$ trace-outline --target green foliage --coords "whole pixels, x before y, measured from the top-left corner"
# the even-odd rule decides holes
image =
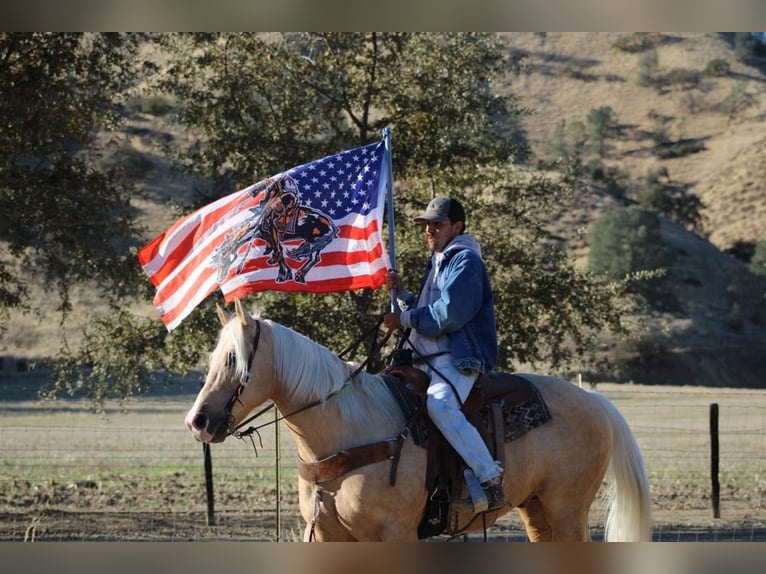
[[[690,89],[698,87],[702,79],[702,75],[699,71],[685,68],[675,68],[666,74],[665,80],[672,85],[680,86],[685,89]]]
[[[728,61],[718,58],[716,58],[711,60],[707,63],[703,72],[706,76],[715,77],[727,77],[731,72],[731,67]]]
[[[604,190],[611,196],[620,198],[625,196],[631,184],[629,174],[625,171],[616,166],[607,166],[599,158],[593,158],[584,164],[583,169],[585,177],[596,183],[600,183],[604,186]]]
[[[652,129],[650,133],[651,138],[657,146],[661,146],[669,141],[668,130],[673,117],[662,114],[658,112],[654,109],[650,109],[647,113],[647,117],[652,123]]]
[[[734,35],[734,47],[735,55],[738,61],[746,63],[749,63],[753,60],[757,53],[759,48],[759,40],[750,32],[736,32]]]
[[[55,365],[55,373],[42,395],[49,398],[65,395],[87,398],[95,408],[101,408],[106,399],[123,399],[144,393],[152,385],[162,381],[167,383],[172,373],[184,373],[200,364],[214,344],[214,336],[220,326],[208,304],[200,313],[196,313],[186,319],[183,326],[169,334],[162,323],[154,317],[148,318],[137,317],[124,309],[113,307],[110,314],[94,317],[85,331],[83,344],[74,351],[64,348]]]
[[[205,177],[217,177],[232,165],[236,182],[245,185],[307,160],[380,139],[381,129],[393,126],[396,148],[408,150],[406,154],[394,154],[394,170],[403,177],[422,168],[441,169],[455,165],[525,160],[530,150],[519,139],[518,117],[524,112],[513,97],[497,95],[492,86],[507,73],[507,63],[497,37],[487,34],[323,33],[284,34],[270,37],[249,33],[227,34],[170,34],[162,39],[171,56],[169,70],[159,84],[161,90],[177,98],[179,120],[202,134],[206,144],[183,155],[186,168]]]
[[[703,204],[696,194],[688,193],[685,187],[679,187],[672,184],[665,168],[650,169],[639,185],[636,198],[639,204],[660,213],[684,227],[697,231],[701,231],[702,225],[702,214]]]
[[[601,106],[590,111],[587,117],[588,135],[591,150],[598,154],[598,156],[603,158],[606,154],[607,147],[606,140],[613,135],[616,128],[617,120],[616,115],[611,107],[607,106]]]
[[[657,44],[662,41],[662,35],[658,33],[646,33],[637,32],[630,34],[621,36],[613,43],[613,47],[622,51],[633,53],[644,52],[647,50],[654,49]]]
[[[661,238],[659,218],[656,213],[644,207],[636,205],[609,211],[596,221],[590,233],[589,269],[614,281],[630,281],[629,287],[632,291],[643,294],[649,294],[660,286],[662,273],[674,261],[674,254]]]
[[[755,95],[748,91],[747,85],[743,82],[739,82],[731,88],[729,93],[722,101],[717,104],[716,109],[728,116],[728,121],[731,121],[744,111],[756,105],[757,101]]]
[[[100,152],[95,136],[98,130],[117,128],[120,122],[120,102],[135,80],[139,36],[119,34],[41,33],[0,33],[0,174],[0,239],[19,262],[24,274],[5,268],[0,269],[0,308],[21,307],[22,286],[27,275],[49,285],[51,294],[58,293],[63,314],[70,309],[69,288],[75,282],[96,278],[107,296],[118,296],[131,290],[139,277],[134,261],[126,256],[127,244],[136,233],[131,203],[132,189],[119,169],[101,168],[97,160]]]
[[[560,122],[554,129],[550,146],[550,151],[557,156],[566,159],[581,158],[586,147],[588,137],[585,125],[582,121],[575,120],[568,123],[565,121]]]
[[[648,51],[641,54],[639,58],[639,66],[638,81],[639,85],[647,87],[656,85],[658,80],[659,57],[656,49],[653,48]]]
[[[175,108],[175,104],[171,98],[163,95],[149,95],[137,94],[128,98],[126,106],[130,111],[161,117],[166,116],[172,112]]]
[[[562,206],[574,184],[575,171],[565,170],[553,177],[521,166],[530,153],[517,125],[525,111],[513,96],[499,96],[493,88],[510,70],[505,50],[496,36],[487,34],[304,33],[298,34],[200,34],[162,34],[158,47],[167,51],[168,70],[151,86],[176,101],[175,116],[199,141],[178,157],[189,172],[222,186],[227,176],[242,186],[312,159],[379,139],[384,126],[393,128],[397,268],[415,290],[427,257],[421,229],[409,222],[435,194],[450,194],[463,200],[469,215],[469,230],[481,240],[496,294],[502,367],[511,370],[516,363],[543,363],[555,370],[576,361],[581,365],[594,360],[597,340],[605,331],[623,332],[621,286],[576,270],[567,253],[545,234],[541,217]],[[51,396],[65,392],[84,393],[97,404],[109,396],[126,397],[144,390],[155,372],[182,371],[198,364],[213,345],[218,328],[211,306],[220,296],[214,294],[169,335],[158,319],[140,320],[115,306],[111,316],[94,318],[81,349],[65,353]],[[335,351],[342,350],[376,322],[389,303],[385,289],[318,296],[269,293],[250,297],[246,304],[260,308],[263,315],[294,328]],[[573,151],[579,156],[585,143],[585,126],[579,121],[570,133]],[[367,341],[350,358],[361,359],[366,352]],[[139,268],[132,254],[129,261],[134,271]]]
[[[655,149],[654,151],[655,155],[661,159],[669,159],[682,157],[703,151],[707,148],[703,142],[695,141],[685,141],[683,142],[678,142],[668,143]]]
[[[750,270],[757,275],[766,277],[766,240],[763,240],[756,243],[755,248],[750,263]]]

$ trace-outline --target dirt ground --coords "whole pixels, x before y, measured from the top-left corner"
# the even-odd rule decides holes
[[[0,541],[301,541],[304,525],[297,509],[297,496],[294,491],[282,493],[279,520],[276,509],[277,495],[273,490],[254,489],[224,480],[216,486],[213,521],[209,526],[205,489],[199,478],[176,473],[162,480],[120,479],[81,482],[74,484],[47,482],[34,484],[28,481],[12,480],[0,481]],[[713,519],[708,493],[704,489],[664,490],[662,486],[653,485],[654,541],[766,541],[766,524],[761,518],[763,511],[750,492],[738,491],[736,485],[722,484],[721,519]],[[489,541],[522,541],[526,539],[521,523],[514,512],[487,531]],[[598,501],[591,511],[592,535],[595,541],[603,538],[603,509]],[[482,532],[451,540],[479,541],[484,539]],[[444,536],[435,540],[450,540]]]

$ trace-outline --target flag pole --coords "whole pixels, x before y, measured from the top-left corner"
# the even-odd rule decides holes
[[[390,128],[383,128],[382,133],[385,144],[385,160],[387,168],[386,183],[387,191],[388,229],[389,233],[389,257],[392,271],[396,272],[395,236],[393,187],[392,162],[391,132]],[[396,302],[397,296],[396,289],[391,290],[391,311],[394,312],[397,308]]]

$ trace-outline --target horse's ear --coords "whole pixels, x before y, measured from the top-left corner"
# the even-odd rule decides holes
[[[242,326],[247,327],[249,323],[247,313],[244,308],[242,304],[240,299],[235,299],[235,310],[238,317]]]
[[[222,325],[226,325],[228,321],[228,317],[225,311],[218,302],[217,304],[216,302],[216,312],[219,319]]]

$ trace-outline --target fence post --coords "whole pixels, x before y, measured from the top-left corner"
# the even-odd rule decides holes
[[[710,404],[710,424],[711,446],[711,498],[714,518],[720,518],[720,494],[719,471],[719,441],[718,422],[719,408],[717,403]]]
[[[212,461],[210,447],[210,443],[203,443],[204,463],[204,468],[206,488],[207,506],[207,526],[214,526],[215,522],[214,507],[214,495],[212,469]]]
[[[276,446],[275,457],[275,471],[276,493],[277,497],[276,504],[276,528],[277,532],[276,534],[277,542],[281,541],[282,518],[281,513],[281,454],[279,420],[279,412],[275,407],[274,411],[275,423],[275,442]]]

